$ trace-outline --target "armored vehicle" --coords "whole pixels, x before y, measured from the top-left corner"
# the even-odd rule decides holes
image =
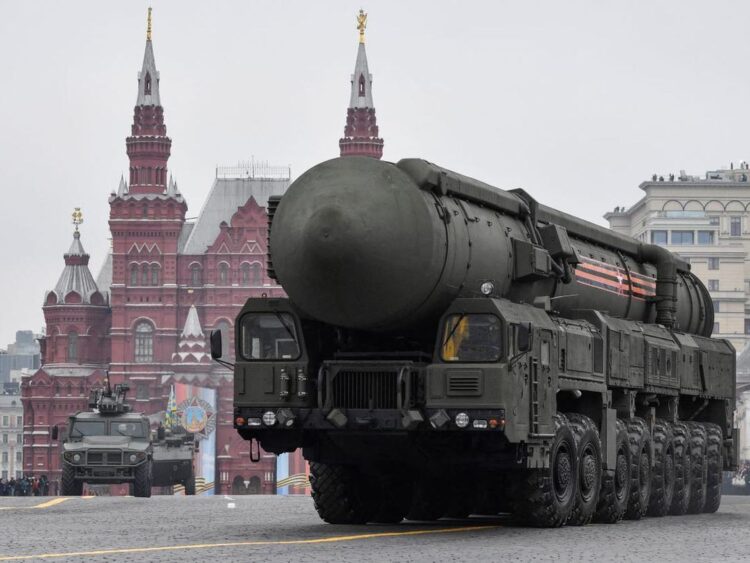
[[[198,447],[194,434],[188,432],[183,428],[178,426],[172,429],[167,429],[160,427],[157,431],[156,440],[153,444],[152,464],[153,486],[172,486],[178,484],[183,484],[186,495],[195,495],[196,489],[195,475],[193,462],[195,453]]]
[[[268,267],[289,297],[248,299],[235,324],[234,424],[241,436],[276,454],[301,448],[310,465],[313,500],[321,519],[331,523],[391,522],[507,512],[531,526],[549,527],[718,510],[723,470],[737,465],[738,431],[732,427],[735,398],[735,352],[728,340],[712,339],[713,309],[709,293],[684,260],[661,247],[641,242],[540,204],[524,190],[505,191],[419,159],[406,159],[395,164],[362,157],[347,157],[320,163],[297,179],[282,198],[269,201],[270,233]],[[212,335],[212,356],[221,356],[219,333]]]
[[[150,497],[152,484],[151,467],[152,451],[149,420],[143,414],[130,412],[130,406],[125,403],[125,397],[128,390],[128,385],[117,385],[113,393],[108,384],[106,390],[93,390],[88,401],[91,411],[79,412],[70,416],[63,443],[61,490],[61,495],[81,495],[84,483],[95,484],[112,484],[131,483],[133,495],[137,497]],[[53,439],[57,438],[57,427],[53,427]]]

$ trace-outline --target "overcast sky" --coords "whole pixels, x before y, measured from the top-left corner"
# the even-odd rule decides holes
[[[544,203],[598,222],[615,205],[630,205],[642,196],[637,184],[654,174],[685,171],[695,174],[750,157],[747,103],[750,98],[750,2],[646,1],[641,2],[559,1],[532,2],[352,1],[153,1],[153,41],[172,152],[169,166],[189,204],[188,216],[196,216],[212,183],[216,164],[232,165],[252,157],[291,167],[294,177],[316,163],[338,155],[357,46],[355,15],[361,5],[369,15],[366,42],[378,122],[385,145],[384,158],[422,157],[503,188],[523,187]],[[124,141],[130,129],[145,41],[147,1],[27,2],[0,0],[0,188],[2,192],[0,304],[0,348],[13,340],[16,329],[42,329],[42,296],[57,282],[71,238],[70,214],[76,205],[83,208],[82,240],[96,277],[108,247],[108,196],[128,167]]]

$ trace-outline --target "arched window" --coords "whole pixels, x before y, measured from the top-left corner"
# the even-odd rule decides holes
[[[155,286],[159,284],[159,265],[155,264],[151,264],[151,285]]]
[[[258,286],[262,285],[262,266],[258,263],[253,263],[251,266],[251,285]]]
[[[151,93],[152,86],[150,73],[147,72],[144,83],[144,94],[146,95],[150,95]]]
[[[138,278],[139,268],[137,264],[131,264],[130,271],[130,285],[133,286],[138,285]]]
[[[219,285],[228,285],[229,269],[229,265],[223,262],[219,264]]]
[[[78,335],[76,331],[71,330],[68,334],[68,339],[67,362],[76,362],[78,359]]]
[[[242,286],[250,286],[250,276],[251,278],[250,269],[250,264],[246,262],[241,264],[241,280]]]
[[[149,323],[144,321],[137,324],[135,330],[135,363],[145,363],[153,361],[153,326]]]
[[[359,89],[358,96],[361,97],[365,97],[365,80],[364,75],[360,75],[359,80]]]
[[[149,265],[147,264],[143,264],[142,267],[142,272],[141,285],[145,286],[149,285]]]
[[[232,342],[232,330],[230,324],[226,321],[222,320],[215,324],[215,330],[221,331],[222,341],[222,358],[226,361],[233,361],[234,357]]]
[[[202,282],[201,277],[202,271],[201,273],[201,268],[199,264],[193,264],[190,266],[191,278],[191,286],[199,286]]]

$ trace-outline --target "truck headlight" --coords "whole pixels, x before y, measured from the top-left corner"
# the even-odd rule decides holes
[[[134,453],[129,456],[129,459],[131,463],[135,463],[139,457]]]
[[[80,462],[82,458],[80,454],[79,453],[75,453],[72,457],[72,459],[75,463],[79,463]]]
[[[276,424],[276,415],[273,411],[268,411],[263,414],[262,420],[263,422],[266,426],[272,426]]]
[[[455,423],[458,428],[466,428],[469,423],[469,417],[467,413],[461,412],[456,415],[455,419]]]

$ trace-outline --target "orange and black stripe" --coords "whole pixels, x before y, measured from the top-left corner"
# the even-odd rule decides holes
[[[581,284],[624,296],[631,296],[635,299],[643,300],[655,296],[656,282],[654,278],[630,271],[630,282],[628,278],[628,274],[624,268],[589,258],[585,257],[579,257],[580,262],[575,270],[576,281]]]

